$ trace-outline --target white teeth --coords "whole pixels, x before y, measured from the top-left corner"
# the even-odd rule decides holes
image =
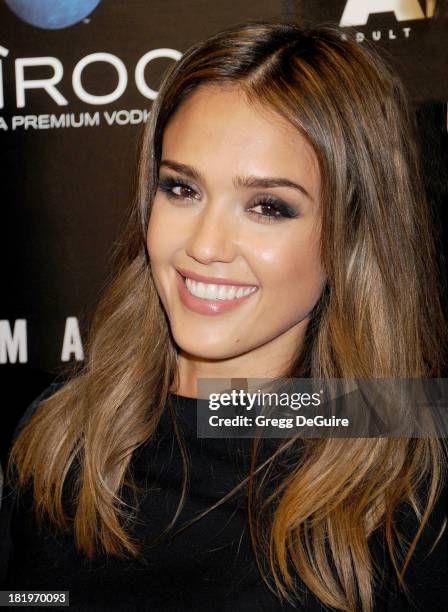
[[[237,288],[233,286],[230,286],[227,290],[227,299],[234,299],[236,294]]]
[[[225,300],[226,298],[226,286],[224,285],[219,285],[218,293],[217,298],[221,300]]]
[[[247,295],[256,291],[256,287],[252,286],[244,287],[219,284],[207,284],[195,281],[189,278],[185,278],[185,285],[191,294],[203,299],[224,300],[229,300]]]
[[[212,284],[207,284],[209,285],[205,285],[205,296],[210,299],[213,299],[217,289],[216,285]]]

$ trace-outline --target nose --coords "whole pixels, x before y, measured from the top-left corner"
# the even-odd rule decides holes
[[[207,264],[213,261],[228,262],[233,261],[237,253],[237,227],[235,221],[231,219],[230,211],[221,210],[222,208],[209,205],[205,207],[199,215],[194,219],[190,235],[186,245],[186,254],[201,263]]]

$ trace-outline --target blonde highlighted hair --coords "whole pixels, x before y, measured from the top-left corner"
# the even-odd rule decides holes
[[[239,86],[250,104],[272,108],[307,138],[317,155],[322,179],[321,257],[328,282],[307,329],[306,339],[286,377],[349,378],[426,378],[442,376],[446,357],[447,333],[437,278],[437,263],[429,209],[422,184],[414,120],[401,84],[375,52],[329,25],[307,30],[294,23],[255,21],[236,25],[192,46],[165,76],[141,141],[137,194],[121,246],[116,275],[98,305],[92,325],[86,359],[82,369],[40,407],[15,441],[9,462],[21,485],[32,481],[37,512],[62,528],[70,524],[62,502],[62,487],[69,470],[77,460],[76,513],[72,523],[77,546],[89,556],[99,547],[111,554],[138,554],[139,543],[132,540],[123,525],[130,511],[119,494],[129,474],[131,454],[152,435],[165,408],[169,390],[176,379],[177,350],[152,278],[146,248],[146,233],[157,182],[164,129],[173,113],[193,90],[206,84]],[[377,439],[310,439],[303,442],[302,452],[271,496],[265,496],[256,476],[256,449],[248,478],[249,516],[255,554],[269,584],[284,598],[295,599],[295,573],[325,605],[338,610],[372,611],[375,570],[367,543],[374,530],[383,527],[389,554],[403,588],[405,571],[440,491],[447,465],[444,450],[439,439]],[[400,503],[409,503],[421,525],[400,564],[394,513]],[[416,492],[423,481],[430,483],[424,500]],[[293,453],[294,444],[285,440],[284,452]],[[188,492],[185,477],[180,506]]]

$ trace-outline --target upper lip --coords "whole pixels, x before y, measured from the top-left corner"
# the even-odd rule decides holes
[[[179,273],[183,276],[199,282],[210,284],[214,284],[229,285],[249,287],[258,286],[251,283],[246,283],[233,280],[215,277],[206,276],[180,268],[176,268]]]

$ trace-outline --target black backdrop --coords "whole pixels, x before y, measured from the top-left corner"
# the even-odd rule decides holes
[[[4,453],[14,425],[31,400],[55,377],[62,367],[82,358],[82,342],[93,307],[111,272],[111,252],[123,226],[126,209],[131,198],[138,137],[145,114],[151,107],[151,90],[156,92],[163,71],[197,40],[235,22],[250,18],[287,18],[313,23],[332,22],[354,29],[360,44],[371,39],[399,71],[418,113],[428,191],[436,219],[436,230],[443,251],[446,221],[448,60],[446,5],[429,0],[306,0],[300,1],[242,0],[239,5],[221,0],[91,0],[27,0],[29,6],[23,13],[24,0],[0,0],[0,135],[1,141],[2,229],[1,252],[3,287],[0,317],[1,428],[0,453]],[[50,27],[53,14],[45,9],[50,3],[62,18],[62,27]],[[79,12],[70,22],[69,7]]]

